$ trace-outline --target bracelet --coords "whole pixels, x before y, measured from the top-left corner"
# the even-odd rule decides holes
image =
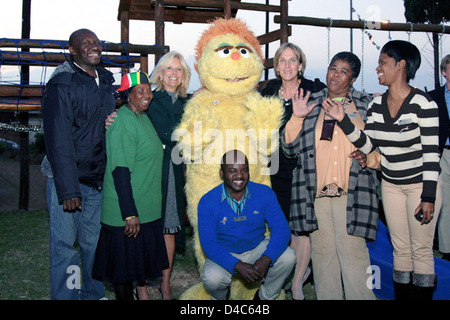
[[[130,216],[126,218],[125,217],[125,221],[130,220],[134,218],[136,218],[136,216]]]

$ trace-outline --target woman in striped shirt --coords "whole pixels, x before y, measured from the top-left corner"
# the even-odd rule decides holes
[[[367,154],[378,147],[382,157],[381,165],[382,175],[382,197],[384,209],[394,251],[394,265],[393,278],[396,299],[418,298],[431,299],[436,280],[432,248],[437,216],[432,216],[439,214],[442,196],[437,184],[440,170],[438,145],[439,123],[437,106],[429,96],[422,91],[409,85],[409,80],[413,79],[421,61],[419,50],[409,42],[397,40],[389,42],[382,48],[377,69],[379,83],[389,88],[383,95],[374,98],[369,107],[364,132],[354,126],[340,105],[330,101],[322,103],[326,112],[337,120],[350,141],[361,151]]]

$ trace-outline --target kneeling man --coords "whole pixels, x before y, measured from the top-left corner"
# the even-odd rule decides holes
[[[286,279],[289,275],[295,263],[295,252],[288,246],[290,239],[290,229],[278,202],[275,193],[267,186],[249,181],[250,176],[248,161],[244,153],[233,149],[223,155],[220,172],[223,183],[211,190],[202,197],[198,206],[198,223],[200,242],[206,258],[202,279],[206,289],[214,300],[226,300],[230,284],[233,276],[238,274],[248,283],[262,281],[261,286],[254,299],[269,300],[275,299],[279,294]],[[266,235],[266,223],[270,230],[270,237]]]

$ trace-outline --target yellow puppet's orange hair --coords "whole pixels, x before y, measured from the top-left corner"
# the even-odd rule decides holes
[[[218,18],[213,21],[208,29],[204,31],[200,39],[197,44],[196,51],[196,63],[193,65],[198,72],[198,67],[197,65],[202,55],[203,49],[206,44],[214,38],[218,36],[231,33],[237,35],[241,37],[256,50],[256,52],[264,63],[264,60],[260,44],[252,31],[248,27],[246,23],[240,19],[235,18],[229,19],[222,18]]]

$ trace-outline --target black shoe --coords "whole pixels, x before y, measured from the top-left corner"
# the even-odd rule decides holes
[[[423,301],[429,301],[433,299],[434,289],[435,291],[435,286],[431,287],[421,287],[414,285],[413,286],[412,300]]]
[[[261,300],[259,296],[259,289],[258,289],[255,294],[253,298],[253,300],[258,301],[260,301]]]
[[[417,284],[412,284],[412,291],[413,289],[412,296],[412,300],[418,300],[422,301],[427,300],[429,301],[433,299],[433,295],[437,285],[437,277],[435,274],[434,280],[431,286],[426,287],[422,286],[418,286]]]
[[[394,284],[394,288],[395,300],[403,301],[408,300],[410,300],[413,293],[413,287],[411,283],[399,283],[394,281],[393,284]]]

